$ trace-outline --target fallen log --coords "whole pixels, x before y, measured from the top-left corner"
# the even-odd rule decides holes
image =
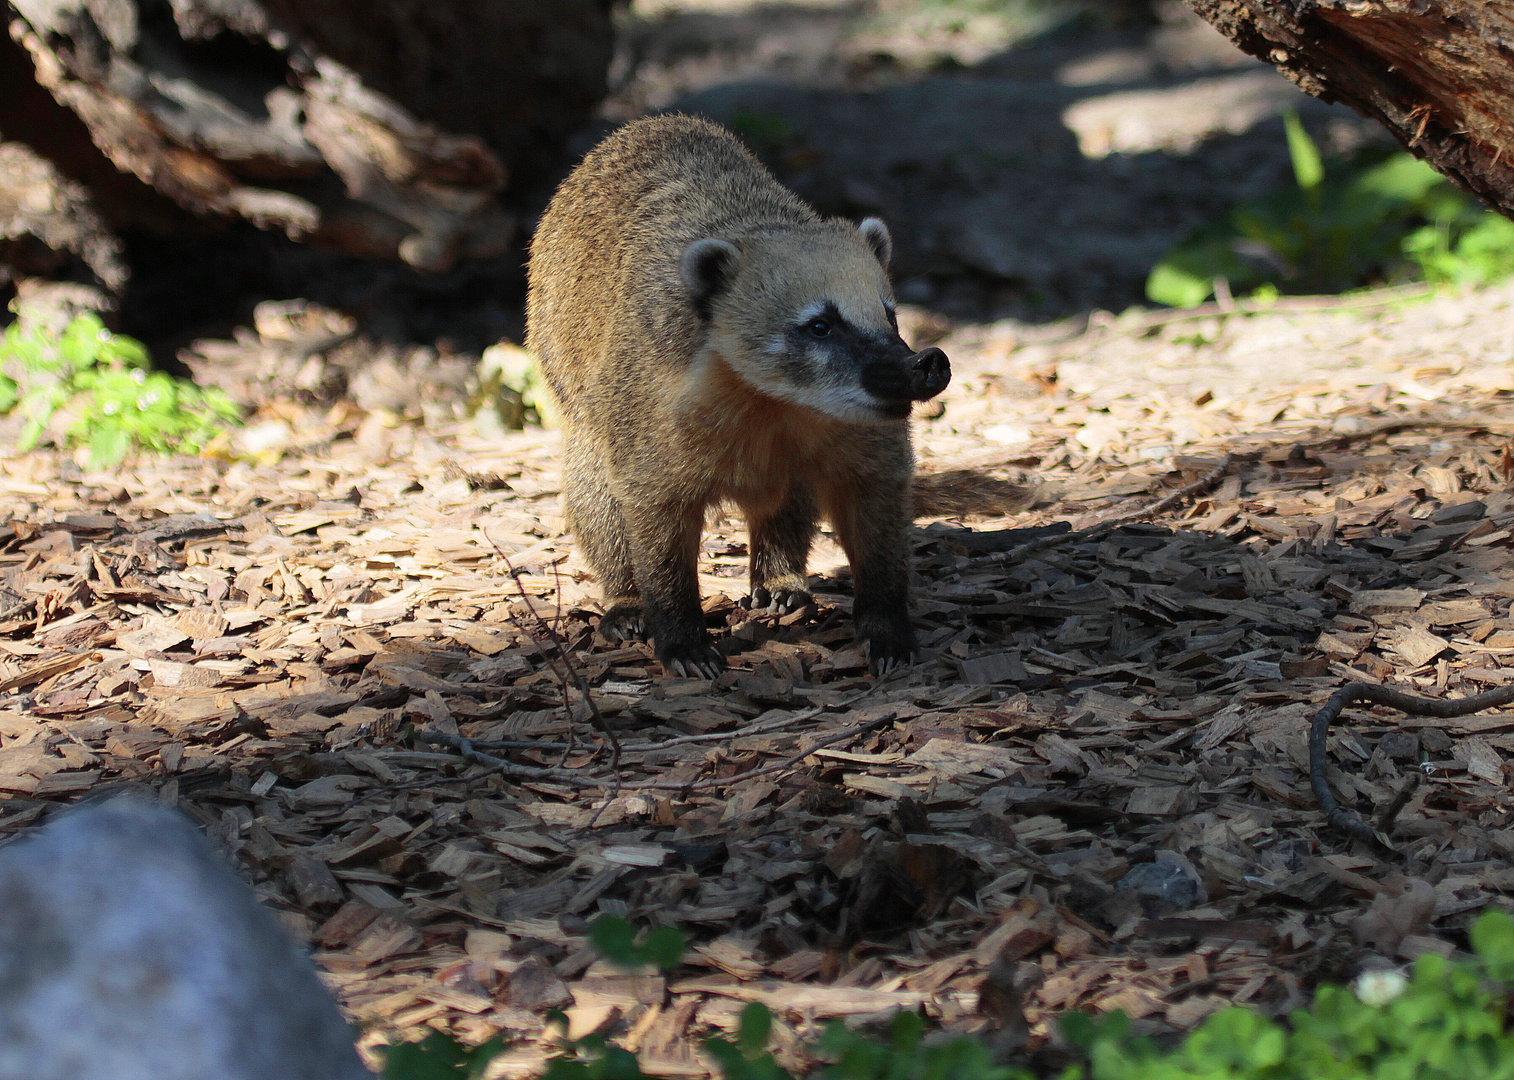
[[[16,0],[8,33],[23,49],[0,49],[0,85],[38,85],[82,122],[73,132],[36,135],[35,108],[17,93],[0,100],[0,135],[10,140],[48,139],[37,151],[54,162],[82,163],[99,154],[142,185],[117,185],[101,214],[116,221],[140,215],[132,196],[159,195],[201,219],[240,219],[345,253],[402,260],[418,269],[441,272],[460,260],[501,254],[516,234],[509,198],[549,164],[603,96],[612,40],[609,0],[539,0],[531,4],[498,4],[483,0],[172,0]],[[99,167],[69,169],[64,174],[92,191]],[[93,147],[69,145],[85,135]]]

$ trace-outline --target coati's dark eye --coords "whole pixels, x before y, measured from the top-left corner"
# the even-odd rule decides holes
[[[803,328],[810,335],[817,338],[824,338],[830,334],[832,327],[830,321],[823,318],[815,318],[806,323]]]

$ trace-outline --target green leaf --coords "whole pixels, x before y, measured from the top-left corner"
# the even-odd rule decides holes
[[[1514,965],[1514,921],[1506,912],[1490,910],[1480,915],[1472,927],[1470,933],[1471,942],[1478,957],[1486,963],[1502,965]]]
[[[635,931],[626,920],[603,914],[590,924],[589,931],[590,942],[602,958],[623,966],[634,966],[641,961],[640,951],[635,946]]]
[[[130,445],[130,438],[126,429],[120,426],[98,427],[89,441],[90,462],[93,467],[107,467],[119,463],[125,455]]]
[[[1306,192],[1317,190],[1324,177],[1323,162],[1317,146],[1304,128],[1296,112],[1290,110],[1283,117],[1290,159],[1298,186]]]
[[[466,1056],[466,1073],[468,1080],[481,1080],[490,1062],[507,1048],[507,1042],[503,1035],[497,1034],[467,1051]]]
[[[893,1019],[890,1025],[889,1044],[894,1051],[902,1055],[913,1053],[919,1046],[924,1029],[924,1022],[918,1013],[910,1011],[900,1011]]]
[[[18,449],[25,451],[32,449],[38,444],[46,428],[44,420],[34,417],[26,422],[18,439]]]
[[[745,1065],[746,1058],[737,1045],[727,1040],[716,1037],[705,1040],[702,1045],[707,1054],[715,1060],[723,1075],[730,1076]]]
[[[1092,1017],[1082,1012],[1068,1012],[1059,1017],[1059,1024],[1062,1035],[1070,1045],[1085,1052],[1091,1049],[1098,1033]]]
[[[682,960],[685,948],[685,941],[682,933],[674,927],[657,927],[648,932],[641,948],[641,955],[644,960],[665,971],[677,967]]]
[[[1146,282],[1145,294],[1152,302],[1176,308],[1185,308],[1197,306],[1207,300],[1212,293],[1214,277],[1196,273],[1183,265],[1181,260],[1169,256],[1153,267]]]
[[[418,1042],[410,1042],[393,1045],[384,1050],[383,1080],[459,1080],[467,1075],[470,1054],[456,1039],[439,1032],[433,1032]]]
[[[1413,204],[1425,198],[1436,187],[1444,185],[1448,187],[1444,178],[1425,162],[1401,152],[1362,172],[1350,185],[1351,190],[1360,195],[1369,195]]]
[[[759,1002],[751,1002],[744,1007],[739,1017],[736,1044],[740,1049],[750,1055],[763,1051],[766,1047],[771,1032],[772,1020],[771,1014],[767,1007]]]

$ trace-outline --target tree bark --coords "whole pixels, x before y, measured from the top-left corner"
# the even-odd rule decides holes
[[[209,0],[10,0],[9,34],[24,50],[0,47],[0,87],[39,85],[78,119],[72,126],[37,123],[38,103],[22,94],[0,95],[0,137],[26,143],[91,192],[102,217],[114,223],[154,216],[163,225],[161,195],[200,218],[241,218],[345,253],[402,259],[419,270],[444,271],[462,258],[497,256],[511,244],[516,222],[507,209],[511,190],[548,166],[604,95],[612,42],[609,0]],[[111,181],[99,165],[101,153],[116,169],[142,183]],[[76,145],[84,131],[93,147]]]
[[[1247,52],[1274,64],[1303,90],[1329,101],[1340,101],[1381,122],[1410,151],[1506,216],[1514,217],[1514,4],[1473,0],[1187,0],[1194,9]]]

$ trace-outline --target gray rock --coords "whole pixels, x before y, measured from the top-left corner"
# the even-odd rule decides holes
[[[352,1035],[308,960],[229,868],[181,815],[138,800],[121,799],[68,814],[33,835],[0,849],[0,1080],[357,1080],[370,1077],[354,1050]]]
[[[1163,857],[1153,861],[1136,865],[1115,884],[1116,892],[1134,895],[1147,917],[1161,917],[1191,908],[1207,901],[1207,893],[1192,866],[1173,858]]]

